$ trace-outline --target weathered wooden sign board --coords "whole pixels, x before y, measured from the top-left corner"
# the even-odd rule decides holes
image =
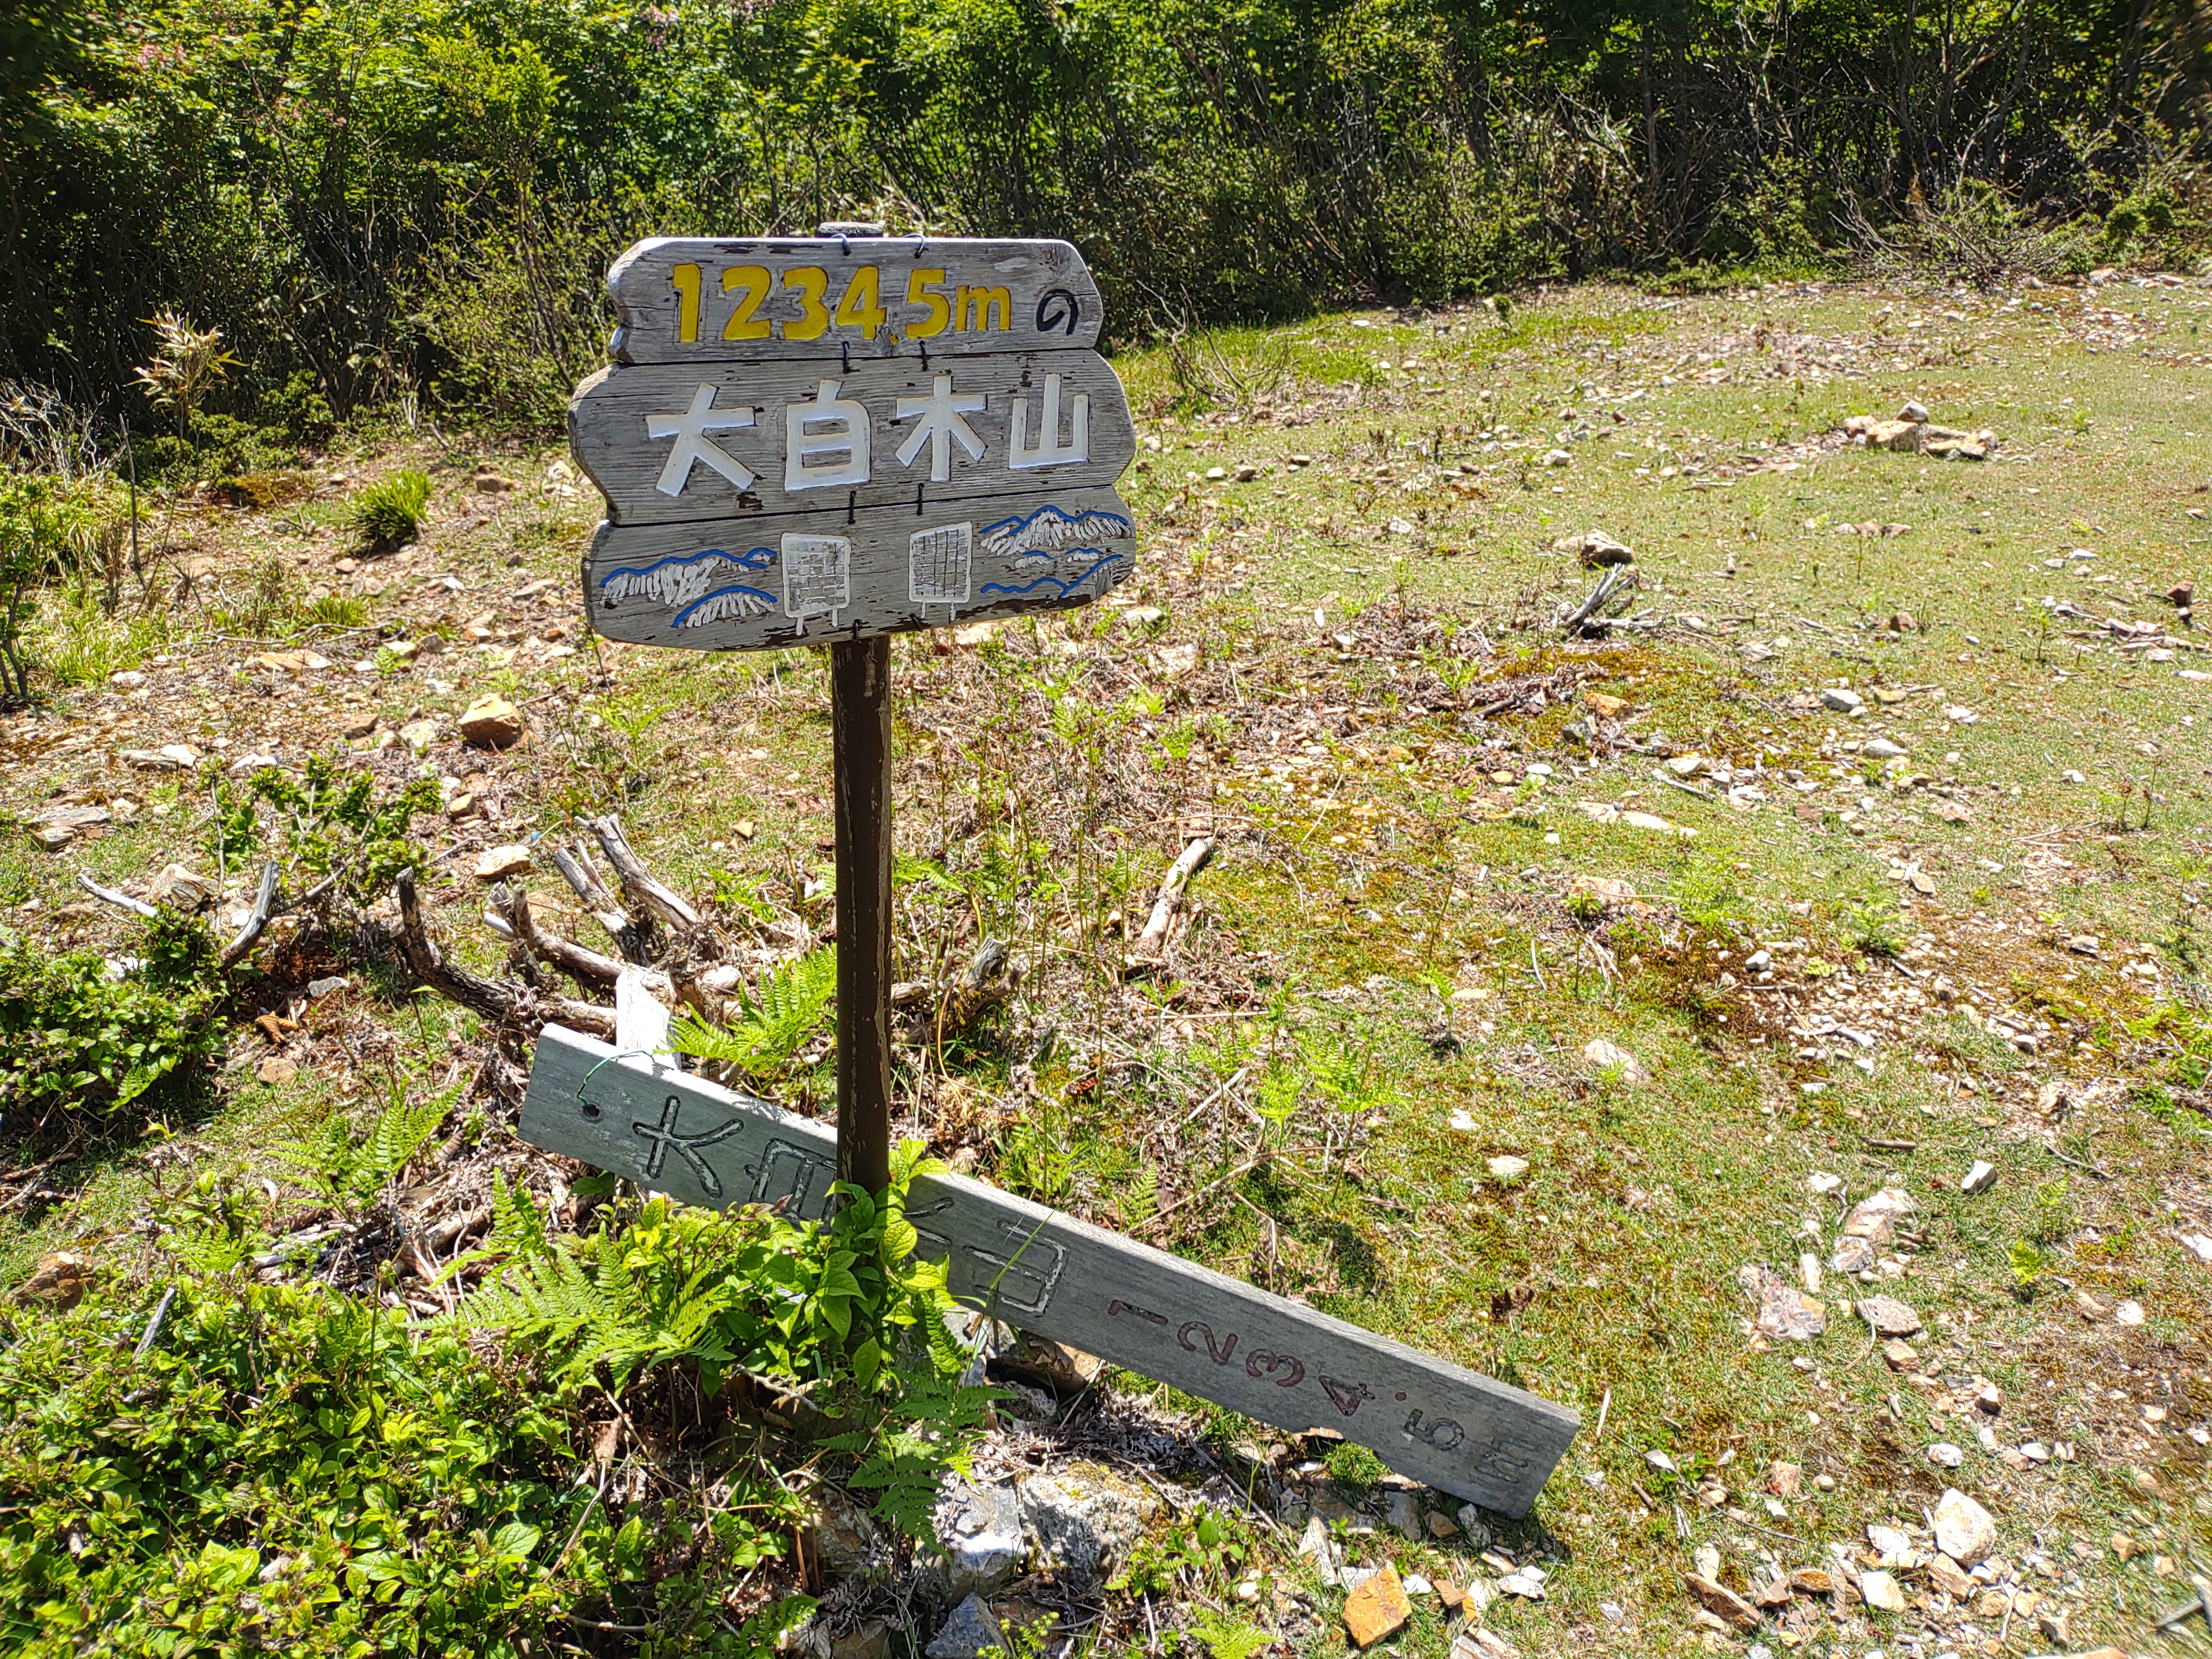
[[[1120,380],[1097,351],[1099,296],[1078,252],[1066,242],[830,237],[760,240],[655,240],[630,249],[610,272],[610,289],[623,316],[612,365],[579,386],[569,413],[573,454],[608,499],[608,512],[585,563],[586,604],[598,633],[629,642],[712,649],[752,649],[851,640],[1092,601],[1131,574],[1137,554],[1130,512],[1112,488],[1134,457],[1134,432]]]
[[[1297,1431],[1323,1425],[1373,1449],[1395,1470],[1512,1516],[1525,1515],[1579,1426],[1576,1413],[1205,1268],[966,1178],[927,1176],[913,1184],[908,1212],[928,1257],[949,1261],[949,1285],[957,1298],[1014,1327],[1076,1346],[1275,1426]],[[837,1170],[837,1139],[825,1126],[564,1030],[550,1024],[541,1033],[520,1121],[523,1138],[690,1203],[718,1206],[786,1201],[787,1214],[818,1218]]]

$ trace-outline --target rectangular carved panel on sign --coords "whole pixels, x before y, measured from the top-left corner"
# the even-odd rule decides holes
[[[1062,489],[1113,484],[1133,459],[1136,441],[1125,395],[1115,372],[1094,352],[996,352],[922,365],[913,357],[842,365],[836,361],[611,367],[578,387],[569,416],[573,454],[606,496],[611,523],[638,525],[969,498],[1051,487]]]
[[[1516,1517],[1527,1513],[1580,1425],[1575,1412],[1209,1270],[957,1176],[921,1177],[910,1190],[908,1212],[928,1256],[947,1261],[953,1294],[1016,1327],[1072,1345],[1264,1422],[1294,1431],[1323,1425],[1373,1449],[1398,1472]],[[696,1205],[788,1202],[790,1212],[811,1218],[823,1214],[836,1163],[831,1128],[636,1057],[617,1060],[610,1047],[550,1024],[541,1032],[520,1124],[523,1139]]]
[[[1089,489],[1002,496],[916,507],[910,504],[751,520],[600,527],[584,566],[585,604],[592,629],[604,637],[629,642],[704,649],[758,649],[856,638],[1088,603],[1126,579],[1133,567],[1135,547],[1130,510],[1112,489]]]
[[[651,239],[629,249],[610,270],[607,285],[622,316],[612,355],[627,363],[957,356],[978,352],[1090,347],[1098,337],[1102,307],[1097,289],[1077,249],[1062,240],[826,237],[823,238]]]

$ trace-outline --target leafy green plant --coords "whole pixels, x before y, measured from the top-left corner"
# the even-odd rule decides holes
[[[894,1157],[891,1186],[878,1198],[842,1182],[831,1188],[836,1211],[823,1222],[798,1221],[755,1206],[719,1213],[653,1200],[588,1239],[545,1236],[532,1206],[507,1194],[503,1236],[516,1252],[508,1267],[463,1302],[450,1322],[471,1328],[502,1328],[509,1343],[534,1356],[563,1392],[595,1386],[617,1395],[660,1365],[692,1367],[705,1397],[716,1397],[732,1371],[741,1370],[800,1389],[836,1423],[823,1448],[856,1461],[847,1485],[877,1493],[876,1515],[922,1537],[945,1471],[963,1468],[992,1391],[959,1385],[967,1357],[949,1334],[944,1268],[914,1255],[920,1237],[903,1215],[908,1183],[924,1168],[918,1142],[903,1145]]]
[[[997,1177],[1012,1190],[1048,1205],[1065,1200],[1073,1187],[1074,1160],[1067,1147],[1048,1123],[1022,1116],[1007,1124],[1000,1144]]]
[[[1900,953],[1906,940],[1896,912],[1884,904],[1869,904],[1854,908],[1849,924],[1852,945],[1863,954],[1882,957],[1894,957]]]
[[[51,957],[27,940],[0,946],[0,1140],[18,1141],[91,1119],[104,1121],[205,1073],[224,1050],[223,1035],[215,1018],[219,990],[212,976],[200,971],[212,957],[202,925],[165,915],[147,925],[141,946],[146,966],[114,976],[100,952],[87,950]]]
[[[256,772],[242,789],[218,773],[210,773],[210,787],[216,803],[210,850],[228,864],[242,863],[268,834],[287,872],[288,887],[298,873],[328,881],[331,890],[358,904],[387,891],[401,869],[420,866],[426,854],[408,836],[413,817],[436,811],[441,805],[437,786],[429,777],[419,777],[395,793],[380,793],[376,775],[367,768],[347,768],[327,755],[310,756],[296,775],[272,766]],[[255,808],[261,802],[271,809],[265,826]]]
[[[428,475],[412,469],[402,469],[363,488],[349,505],[349,523],[370,547],[386,550],[416,538],[432,488]]]
[[[188,1272],[156,1285],[96,1286],[65,1314],[11,1306],[0,1312],[0,1625],[9,1651],[27,1656],[280,1652],[480,1655],[507,1659],[544,1649],[565,1608],[618,1581],[613,1519],[573,1477],[576,1455],[561,1413],[521,1373],[479,1362],[454,1333],[409,1328],[401,1313],[316,1285],[262,1284],[241,1264],[219,1274]],[[260,1245],[251,1201],[225,1197],[220,1221],[185,1231],[223,1241],[232,1257]]]
[[[824,946],[778,966],[761,981],[757,996],[739,993],[738,1018],[718,1026],[690,1010],[682,1012],[671,1026],[671,1044],[676,1051],[757,1076],[771,1078],[783,1068],[830,1017],[830,1005],[836,989],[836,951]]]
[[[1301,1037],[1301,1048],[1311,1082],[1325,1099],[1348,1117],[1358,1118],[1395,1103],[1399,1093],[1371,1044],[1340,1033],[1322,1031]]]
[[[301,1170],[305,1182],[326,1201],[349,1216],[359,1212],[390,1186],[442,1121],[462,1087],[458,1084],[410,1107],[402,1088],[364,1134],[354,1136],[342,1114],[332,1114],[317,1138],[278,1149],[278,1156]]]

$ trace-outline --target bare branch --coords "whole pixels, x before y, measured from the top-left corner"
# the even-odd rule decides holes
[[[95,897],[147,919],[155,919],[159,914],[155,907],[115,890],[106,888],[94,882],[88,875],[80,872],[78,878],[81,885]]]
[[[222,951],[218,962],[226,969],[234,965],[252,951],[259,940],[276,907],[279,867],[274,860],[264,866],[256,899],[240,933]]]
[[[653,877],[641,859],[628,844],[617,820],[611,815],[586,822],[617,872],[625,892],[635,903],[672,926],[686,929],[696,927],[702,919],[685,901]]]
[[[550,1019],[611,1039],[616,1028],[611,1008],[537,994],[524,988],[488,979],[448,962],[430,938],[422,912],[412,870],[400,872],[396,886],[402,921],[401,944],[409,965],[419,980],[450,1000],[497,1022],[536,1025]]]
[[[1170,869],[1161,884],[1151,915],[1131,953],[1141,957],[1164,946],[1170,928],[1190,878],[1208,861],[1215,845],[1212,836],[1201,836],[1190,842]]]
[[[628,960],[644,965],[651,960],[647,941],[651,924],[640,925],[623,913],[614,893],[605,885],[580,842],[573,851],[556,846],[553,855],[556,867],[609,938],[614,941]]]
[[[595,989],[613,988],[625,964],[539,928],[531,909],[527,890],[501,884],[491,893],[492,905],[511,931],[511,935],[536,957],[554,965],[586,987]]]

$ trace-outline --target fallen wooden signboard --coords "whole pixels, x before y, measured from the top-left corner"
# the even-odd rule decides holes
[[[1516,1518],[1526,1514],[1580,1425],[1577,1413],[1209,1270],[966,1178],[938,1174],[915,1182],[907,1210],[929,1258],[947,1260],[954,1297],[1018,1328],[1064,1342],[1281,1429],[1328,1428],[1373,1449],[1395,1471]],[[837,1139],[829,1127],[562,1029],[548,1024],[540,1036],[520,1127],[525,1139],[690,1203],[717,1206],[786,1201],[787,1214],[819,1218],[837,1169]]]

